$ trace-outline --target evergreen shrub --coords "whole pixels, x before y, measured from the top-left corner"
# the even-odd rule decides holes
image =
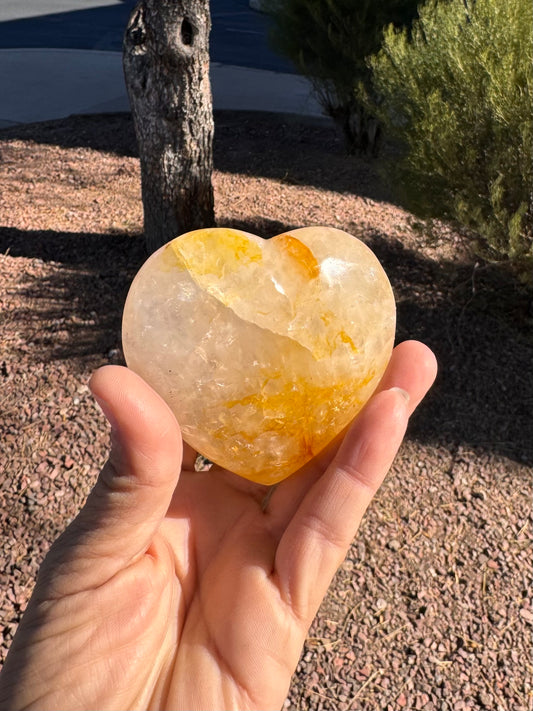
[[[419,8],[419,18],[408,32],[389,27],[385,32],[382,50],[367,62],[372,70],[373,99],[370,103],[390,135],[398,141],[402,157],[388,164],[388,171],[406,206],[423,217],[446,218],[467,228],[485,259],[510,262],[529,282],[533,281],[533,3],[529,0],[431,0]]]
[[[365,59],[379,50],[385,26],[391,23],[398,27],[408,25],[416,15],[418,0],[264,0],[263,7],[272,18],[271,40],[275,49],[288,58],[299,72],[310,79],[318,99],[327,114],[331,116],[342,129],[350,152],[375,152],[379,130],[378,123],[362,102],[356,90],[359,83],[368,87],[370,79],[370,70]]]

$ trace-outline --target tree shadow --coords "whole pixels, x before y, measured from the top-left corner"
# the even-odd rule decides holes
[[[287,184],[311,186],[330,191],[353,194],[379,201],[391,200],[392,196],[379,175],[376,162],[369,158],[353,156],[346,153],[344,142],[337,129],[331,122],[287,115],[280,115],[257,112],[216,112],[215,117],[215,167],[222,172],[240,174],[277,180]]]
[[[12,257],[24,257],[41,260],[46,264],[37,278],[25,273],[21,279],[22,284],[17,293],[21,306],[0,316],[0,322],[4,321],[6,330],[9,323],[16,322],[19,348],[33,360],[46,363],[56,360],[71,359],[73,367],[82,366],[78,361],[115,354],[115,359],[119,359],[121,319],[122,309],[130,283],[146,257],[143,239],[122,234],[62,233],[51,231],[24,231],[11,228],[0,228],[0,251]]]
[[[132,236],[122,233],[60,232],[52,230],[21,230],[16,228],[0,226],[0,252],[13,257],[23,257],[40,259],[45,262],[57,262],[63,265],[71,265],[82,270],[102,270],[111,274],[140,265],[146,257],[146,251],[142,235]]]
[[[520,292],[510,276],[505,278],[500,271],[484,271],[477,274],[473,264],[459,265],[431,260],[376,231],[368,235],[367,241],[382,263],[390,278],[397,301],[397,341],[415,337],[435,350],[439,364],[439,375],[434,388],[413,419],[410,428],[411,435],[421,441],[479,447],[533,465],[533,443],[531,439],[533,395],[533,339],[528,321],[528,296]],[[0,251],[15,256],[42,259],[47,265],[44,278],[26,279],[22,293],[24,305],[9,317],[15,320],[33,359],[48,363],[57,359],[69,359],[69,367],[82,369],[87,360],[119,350],[122,308],[131,280],[146,256],[142,239],[127,236],[83,233],[28,232],[4,228],[0,232]],[[275,235],[295,226],[261,218],[247,221],[220,219],[222,223],[257,234]],[[482,288],[472,290],[473,278]],[[355,224],[348,229],[358,232]]]
[[[533,465],[533,371],[533,339],[530,314],[531,294],[521,288],[512,274],[503,272],[500,268],[486,266],[478,270],[476,263],[454,263],[426,259],[416,252],[404,248],[403,244],[378,233],[369,236],[368,244],[379,258],[391,280],[397,302],[397,341],[414,338],[423,341],[435,352],[439,365],[439,373],[434,388],[413,419],[411,432],[423,441],[429,440],[480,447]]]
[[[215,111],[214,165],[217,171],[273,179],[288,184],[313,186],[324,190],[355,194],[378,201],[392,201],[392,196],[377,172],[377,164],[368,158],[347,155],[343,141],[333,124],[316,119],[251,111]],[[83,147],[123,156],[139,157],[132,117],[126,113],[81,115],[40,123],[13,126],[0,130],[0,140],[23,140],[69,148]]]
[[[139,157],[132,116],[128,113],[110,113],[91,115],[75,115],[64,118],[30,124],[19,124],[0,129],[0,141],[17,140],[29,141],[39,144],[58,146],[65,148],[87,148],[106,153],[129,157]]]

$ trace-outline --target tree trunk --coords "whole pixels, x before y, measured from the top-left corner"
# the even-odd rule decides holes
[[[123,51],[124,71],[140,154],[145,239],[149,254],[183,232],[214,225],[214,202],[211,178],[213,167],[212,147],[214,130],[209,69],[209,45],[210,17],[208,0],[140,0],[132,13],[125,33]]]

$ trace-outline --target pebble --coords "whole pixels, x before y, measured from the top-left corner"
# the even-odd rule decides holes
[[[521,618],[525,620],[528,624],[533,624],[533,611],[529,609],[525,608],[521,608],[519,612]]]
[[[493,709],[493,696],[485,691],[480,691],[478,694],[478,700],[482,707],[486,709]]]

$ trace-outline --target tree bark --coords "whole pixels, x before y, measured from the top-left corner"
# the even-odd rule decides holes
[[[214,130],[209,68],[209,46],[210,16],[208,0],[140,0],[130,18],[124,37],[123,54],[124,71],[140,155],[145,240],[149,254],[183,232],[214,225],[214,203],[212,183]]]

